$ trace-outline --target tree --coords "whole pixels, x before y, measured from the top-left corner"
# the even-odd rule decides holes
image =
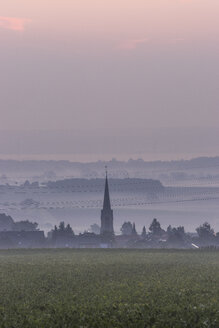
[[[179,235],[184,236],[185,235],[185,231],[184,226],[180,226],[176,228],[176,232],[177,231]]]
[[[51,239],[55,242],[59,242],[59,245],[65,245],[70,243],[70,245],[74,236],[74,232],[70,225],[71,224],[67,224],[65,228],[65,224],[62,220],[62,222],[60,222],[58,229],[56,225],[55,225],[53,230],[51,232]]]
[[[203,241],[211,241],[214,237],[214,230],[213,230],[208,222],[203,223],[205,224],[199,226],[196,230],[200,239]]]
[[[74,235],[74,232],[70,225],[71,224],[67,224],[66,229],[65,227],[65,232],[69,235]]]
[[[74,233],[74,232],[71,226],[70,227],[70,223],[65,226],[65,224],[64,221],[60,222],[58,229],[56,225],[55,226],[53,232],[58,235],[66,236],[70,236],[72,235],[73,237]]]
[[[216,238],[215,238],[218,245],[219,243],[219,232],[216,233]]]
[[[55,241],[58,235],[58,229],[56,225],[55,225],[53,230],[50,231],[48,235],[49,237],[50,235],[50,239],[51,237],[53,241]]]
[[[185,242],[186,236],[185,231],[183,226],[180,226],[176,228],[172,228],[171,226],[168,226],[167,230],[168,238],[168,242],[176,244],[181,245]]]
[[[25,187],[30,187],[30,182],[27,180],[26,180],[23,185]]]
[[[38,229],[38,223],[34,222],[34,223],[27,220],[26,221],[22,221],[14,222],[13,226],[12,227],[13,231],[37,231]]]
[[[168,236],[172,233],[172,228],[170,224],[167,228],[167,232]]]
[[[159,222],[156,218],[154,218],[149,228],[150,232],[154,235],[160,235],[163,231]]]
[[[96,234],[100,234],[100,226],[97,224],[95,223],[91,225],[89,230],[94,233]]]
[[[1,213],[0,216],[0,231],[8,231],[13,229],[14,221],[11,216],[7,216],[5,213]]]
[[[65,230],[65,224],[63,220],[61,223],[60,221],[59,228],[58,230],[64,232]]]
[[[124,222],[120,230],[122,233],[122,235],[128,235],[126,236],[131,235],[132,235],[132,225],[130,221],[126,222]]]
[[[145,226],[143,226],[142,233],[141,234],[142,238],[146,238],[146,230]]]
[[[135,223],[133,223],[132,226],[132,234],[133,236],[137,236],[137,231],[136,230]]]

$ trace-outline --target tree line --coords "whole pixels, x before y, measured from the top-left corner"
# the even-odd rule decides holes
[[[219,245],[219,232],[215,232],[214,230],[208,222],[203,223],[203,224],[196,228],[196,233],[186,233],[184,226],[172,227],[170,224],[165,231],[162,227],[160,223],[155,217],[149,226],[148,233],[145,228],[147,227],[143,226],[142,231],[140,235],[137,234],[136,230],[135,223],[128,222],[124,222],[120,230],[121,230],[122,235],[126,236],[130,236],[134,237],[138,235],[139,236],[144,240],[150,242],[161,242],[171,245],[177,245],[182,246],[187,244],[188,245],[194,243],[194,247],[196,242],[200,246],[215,245]]]
[[[219,246],[219,232],[215,233],[214,229],[211,226],[208,222],[203,223],[203,224],[196,228],[196,233],[190,233],[186,232],[184,226],[173,227],[169,225],[166,230],[162,228],[160,223],[155,217],[151,223],[147,231],[144,225],[140,234],[137,232],[135,222],[132,223],[129,221],[123,223],[120,230],[121,232],[121,236],[129,241],[130,241],[130,245],[154,247],[160,246],[179,247],[191,247],[192,244],[195,247],[199,247],[211,245]],[[49,233],[52,239],[54,240],[62,238],[69,239],[73,238],[75,234],[72,228],[68,223],[66,226],[64,222],[60,222],[59,226],[55,226],[53,230]],[[100,228],[97,224],[93,224],[87,231],[84,231],[84,234],[90,235],[88,234],[99,235],[100,233]]]

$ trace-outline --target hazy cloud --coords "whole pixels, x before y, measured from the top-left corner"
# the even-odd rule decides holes
[[[119,44],[119,49],[126,50],[133,50],[137,48],[137,46],[148,42],[149,40],[149,38],[143,38],[139,39],[131,39],[125,40]]]
[[[26,24],[30,22],[31,21],[30,19],[14,17],[8,17],[0,16],[0,28],[9,29],[9,30],[18,31],[24,31]]]

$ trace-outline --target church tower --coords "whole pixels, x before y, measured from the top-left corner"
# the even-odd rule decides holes
[[[108,182],[107,169],[106,171],[105,188],[104,197],[103,208],[101,211],[101,234],[114,234],[113,223],[113,211],[111,208],[109,190]]]

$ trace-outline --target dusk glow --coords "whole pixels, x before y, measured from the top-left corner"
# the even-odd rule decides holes
[[[95,0],[54,1],[44,0],[36,1],[8,0],[1,3],[0,32],[1,49],[0,56],[0,91],[1,107],[4,112],[0,121],[0,129],[17,130],[35,129],[40,130],[81,130],[82,135],[92,131],[98,135],[104,130],[107,134],[114,130],[131,129],[133,135],[139,134],[139,129],[163,127],[167,128],[180,127],[191,127],[210,128],[219,124],[219,70],[218,66],[219,46],[219,0],[135,0],[113,0],[109,1]]]
[[[7,29],[15,31],[24,31],[25,27],[27,23],[32,22],[30,21],[32,20],[28,19],[13,17],[4,17],[0,16],[0,28]]]

